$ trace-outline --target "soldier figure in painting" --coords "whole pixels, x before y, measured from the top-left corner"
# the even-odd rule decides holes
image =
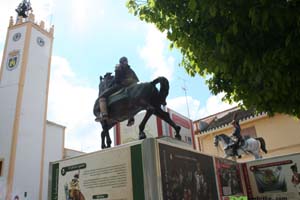
[[[67,200],[85,200],[85,198],[81,192],[79,184],[79,172],[77,175],[76,173],[70,183],[70,189],[66,188],[67,195],[65,196],[67,196]]]
[[[299,196],[300,194],[300,173],[298,173],[297,165],[295,164],[290,167],[293,173],[292,179],[291,181],[296,188],[298,192]]]
[[[27,18],[28,16],[28,11],[32,10],[32,9],[30,1],[24,0],[23,1],[23,2],[19,4],[18,8],[15,11],[18,13],[18,17],[21,16],[24,18]]]

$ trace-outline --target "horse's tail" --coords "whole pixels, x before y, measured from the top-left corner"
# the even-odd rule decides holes
[[[259,138],[254,138],[260,142],[261,148],[264,153],[267,153],[266,145],[265,140],[261,137],[257,137]]]
[[[169,90],[169,81],[164,77],[159,77],[155,79],[150,83],[154,86],[159,83],[160,83],[159,97],[159,101],[161,104],[165,106],[166,104],[166,97],[168,96]]]

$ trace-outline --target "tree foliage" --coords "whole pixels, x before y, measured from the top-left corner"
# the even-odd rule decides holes
[[[294,0],[253,0],[249,1],[233,0],[150,0],[146,1],[136,0],[128,0],[127,6],[131,12],[142,20],[155,24],[159,30],[167,33],[167,37],[171,42],[171,47],[179,48],[183,56],[182,64],[190,75],[198,74],[203,75],[209,74],[207,82],[210,90],[214,94],[225,92],[224,100],[238,102],[242,101],[243,105],[248,108],[254,108],[259,111],[266,111],[272,114],[276,112],[290,114],[300,117],[300,1]]]

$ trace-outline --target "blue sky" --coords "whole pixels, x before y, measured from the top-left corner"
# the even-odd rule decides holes
[[[191,119],[197,119],[233,107],[221,101],[222,94],[213,97],[208,89],[203,78],[198,76],[194,77],[188,76],[183,68],[178,66],[182,59],[180,53],[177,49],[169,50],[169,43],[164,34],[158,31],[155,26],[141,21],[136,17],[129,13],[125,5],[127,0],[88,0],[84,1],[76,0],[31,0],[33,11],[37,21],[44,20],[48,24],[55,25],[51,72],[48,111],[48,120],[67,126],[65,147],[86,151],[92,151],[100,149],[100,125],[95,123],[92,108],[98,92],[99,76],[112,71],[121,56],[127,56],[130,64],[142,82],[149,81],[158,76],[166,76],[170,82],[170,90],[167,102],[169,107],[188,117],[187,111],[186,98],[188,102]],[[16,17],[15,9],[22,0],[0,0],[0,60],[2,55],[6,31],[10,16]],[[187,97],[185,97],[183,87],[187,88]]]

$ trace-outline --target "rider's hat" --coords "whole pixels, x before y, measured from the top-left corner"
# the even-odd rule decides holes
[[[128,63],[128,61],[127,57],[124,56],[120,58],[119,61],[120,64],[124,64],[125,62]]]

